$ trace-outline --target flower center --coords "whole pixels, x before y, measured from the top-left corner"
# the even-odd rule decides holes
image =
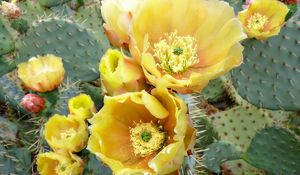
[[[71,129],[66,130],[60,134],[61,139],[66,139],[74,136],[78,133],[73,129],[75,128],[71,128]]]
[[[63,174],[65,172],[66,168],[67,167],[63,164],[60,164],[56,166],[55,171],[57,174]]]
[[[149,155],[162,148],[164,145],[166,138],[166,134],[160,129],[161,128],[151,122],[149,123],[137,123],[134,127],[130,128],[130,138],[132,145],[134,149],[134,154],[138,156],[144,157]]]
[[[269,19],[265,16],[259,13],[255,13],[248,19],[247,23],[248,21],[247,27],[252,30],[257,31],[262,31],[265,27],[266,23],[267,25],[268,20]]]
[[[190,36],[178,36],[176,30],[174,33],[168,34],[165,35],[165,39],[161,39],[158,43],[154,44],[154,55],[156,58],[158,62],[158,66],[164,70],[165,72],[173,74],[179,74],[184,72],[189,68],[198,63],[196,39]]]

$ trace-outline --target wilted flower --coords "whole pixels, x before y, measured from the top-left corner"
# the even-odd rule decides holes
[[[88,144],[88,149],[97,156],[112,169],[114,173],[118,175],[141,174],[160,174],[162,175],[171,173],[177,170],[181,165],[188,149],[192,148],[194,143],[195,129],[191,127],[188,117],[186,104],[178,97],[171,93],[165,88],[158,87],[152,90],[150,95],[147,91],[126,93],[122,95],[111,97],[106,96],[104,100],[104,106],[94,117],[89,120],[91,124],[90,130],[91,134]]]
[[[68,104],[69,110],[71,115],[78,117],[83,120],[84,120],[91,117],[96,111],[96,109],[93,101],[89,95],[83,94],[81,94],[77,96],[70,99],[69,100]]]
[[[20,8],[14,3],[13,2],[9,2],[1,1],[0,4],[0,11],[3,15],[8,17],[9,18],[15,19],[21,16],[22,14],[22,12]]]
[[[101,74],[101,81],[105,92],[112,96],[120,94],[127,92],[139,91],[145,88],[145,80],[144,75],[142,69],[139,64],[138,64],[133,60],[127,57],[117,50],[112,50],[110,48],[102,58],[99,66],[99,70]]]
[[[132,14],[136,9],[138,5],[142,0],[103,0],[102,3],[101,10],[103,18],[105,22],[104,27],[106,34],[112,44],[116,46],[128,46],[129,40],[129,36],[130,26],[132,18]]]
[[[64,75],[65,71],[63,65],[62,59],[53,55],[47,55],[43,56],[40,56],[31,58],[28,62],[22,63],[18,65],[18,75],[19,77],[25,85],[26,87],[34,91],[41,92],[46,92],[51,91],[57,88],[61,83],[64,79]]]
[[[255,38],[260,40],[264,40],[279,33],[281,28],[284,24],[285,20],[285,18],[289,10],[287,6],[277,0],[254,0],[247,9],[243,10],[244,11],[239,12],[238,16],[239,20],[243,23],[244,29],[248,35],[249,38]]]
[[[133,15],[132,24],[132,36],[130,46],[131,54],[141,62],[145,75],[149,82],[155,86],[161,85],[165,87],[173,89],[180,93],[189,93],[199,91],[205,87],[209,81],[216,78],[242,63],[242,54],[243,48],[239,42],[246,37],[242,29],[242,25],[235,17],[233,8],[229,6],[226,2],[215,0],[152,0],[143,2],[138,12]]]
[[[79,119],[75,117],[67,117],[59,115],[56,114],[49,119],[45,125],[44,135],[47,142],[53,150],[60,150],[68,152],[78,152],[82,150],[86,145],[86,144],[88,137],[88,131],[86,123],[82,120]]]
[[[22,98],[21,102],[22,106],[28,111],[34,113],[38,113],[42,111],[44,109],[45,105],[45,101],[41,96],[34,94],[27,94]]]
[[[37,157],[37,169],[41,175],[81,175],[83,170],[83,161],[77,156],[73,154],[61,154],[53,152],[49,152],[45,153],[39,153]]]

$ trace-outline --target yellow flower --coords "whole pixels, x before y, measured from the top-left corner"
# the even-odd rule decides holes
[[[42,92],[46,92],[51,91],[57,88],[61,83],[64,79],[65,70],[64,69],[62,59],[53,55],[47,55],[45,56],[40,56],[31,58],[28,62],[22,63],[18,65],[18,75],[21,80],[22,80],[26,87],[34,91]]]
[[[83,161],[77,156],[73,154],[61,154],[53,152],[49,152],[45,153],[39,153],[37,157],[37,168],[40,174],[43,175],[80,175],[82,174],[83,166]]]
[[[143,72],[141,67],[132,59],[128,58],[119,51],[115,50],[109,49],[106,53],[102,58],[99,66],[99,70],[101,74],[101,79],[104,90],[106,92],[111,96],[121,94],[127,92],[139,91],[145,88],[145,80]]]
[[[103,0],[102,3],[101,10],[103,18],[105,22],[104,27],[106,34],[110,41],[114,46],[128,46],[129,40],[129,34],[131,21],[132,17],[132,13],[134,12],[138,5],[142,0]]]
[[[242,54],[243,48],[239,42],[246,37],[240,23],[235,17],[233,8],[229,6],[226,2],[215,0],[153,0],[149,1],[143,1],[143,3],[136,13],[133,14],[132,25],[132,38],[129,46],[132,55],[141,62],[146,78],[155,86],[161,85],[168,88],[171,88],[181,93],[187,93],[199,91],[205,87],[209,81],[223,74],[233,68],[239,66],[242,62]]]
[[[68,103],[69,109],[70,114],[73,116],[79,117],[80,119],[84,120],[91,117],[96,111],[96,109],[93,101],[89,95],[83,94],[81,94],[77,96],[70,99],[69,99]]]
[[[195,135],[195,130],[191,125],[188,118],[186,104],[178,97],[171,93],[166,88],[158,87],[152,90],[150,95],[147,91],[126,93],[122,95],[111,97],[106,96],[104,100],[104,106],[94,117],[89,120],[91,124],[90,131],[91,135],[89,139],[87,149],[96,155],[113,170],[116,175],[140,174],[161,174],[159,175],[169,174],[177,170],[181,165],[187,150],[191,149],[194,143]]]
[[[78,119],[75,117],[67,117],[59,115],[56,114],[49,119],[45,125],[45,128],[44,135],[47,142],[53,150],[58,151],[77,152],[81,151],[86,145],[86,144],[88,137],[88,131],[86,123],[82,120]]]
[[[253,38],[253,37],[260,40],[264,40],[279,33],[281,28],[284,24],[285,18],[289,10],[287,6],[283,3],[278,1],[279,0],[255,0],[250,4],[249,8],[242,11],[238,14],[238,18],[242,23],[244,27],[244,29],[248,35],[249,38]]]

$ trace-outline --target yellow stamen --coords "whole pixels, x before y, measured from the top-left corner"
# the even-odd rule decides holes
[[[198,63],[197,52],[196,47],[197,49],[196,40],[196,39],[190,36],[178,36],[176,31],[170,34],[166,34],[165,39],[161,39],[158,43],[154,44],[154,55],[158,61],[158,66],[168,73],[175,74],[183,73],[184,72],[189,68]]]
[[[162,148],[164,144],[166,137],[165,133],[156,125],[152,123],[137,123],[134,128],[130,128],[130,140],[131,140],[135,155],[143,157],[147,156]]]
[[[248,19],[247,23],[248,22],[247,26],[248,28],[249,29],[260,32],[264,29],[268,21],[268,18],[265,16],[259,13],[255,13]]]
[[[73,129],[75,128],[71,128],[65,131],[60,134],[61,139],[65,139],[70,138],[76,135],[78,133]]]

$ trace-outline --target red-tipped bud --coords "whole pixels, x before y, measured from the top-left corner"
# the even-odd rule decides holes
[[[16,4],[9,2],[2,1],[2,3],[0,5],[0,11],[3,15],[8,17],[12,19],[16,19],[20,17],[22,15],[22,11],[21,10]]]
[[[38,113],[42,111],[44,109],[45,105],[45,100],[41,97],[39,95],[33,94],[28,94],[24,96],[21,101],[22,106],[28,111],[34,113]]]

